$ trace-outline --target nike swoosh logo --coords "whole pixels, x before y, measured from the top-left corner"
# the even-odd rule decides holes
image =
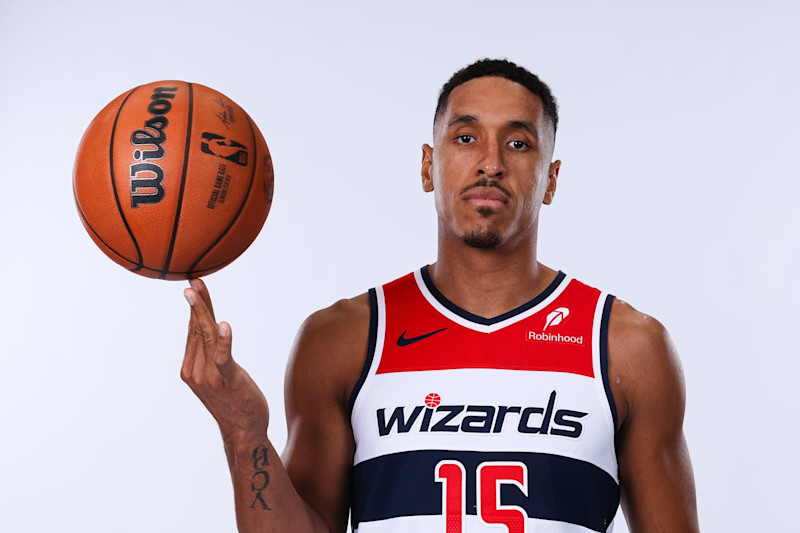
[[[403,331],[400,336],[397,340],[397,345],[401,347],[409,345],[427,338],[448,329],[447,327],[419,336],[410,338],[406,338],[405,335],[408,331]]]

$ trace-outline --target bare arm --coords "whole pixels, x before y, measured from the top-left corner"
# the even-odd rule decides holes
[[[361,372],[366,355],[369,329],[369,302],[365,294],[350,300],[343,300],[309,317],[300,329],[286,373],[285,394],[286,415],[288,426],[288,440],[283,456],[288,472],[297,488],[311,505],[320,512],[331,532],[344,532],[347,527],[350,504],[350,486],[355,444],[349,417],[349,401],[352,390]]]
[[[286,468],[267,437],[269,414],[265,398],[248,374],[231,357],[231,327],[224,322],[217,325],[208,292],[201,280],[192,280],[190,289],[186,289],[185,294],[191,305],[190,327],[181,376],[217,420],[221,431],[233,482],[237,522],[240,532],[326,532],[343,531],[346,526],[347,509],[346,492],[337,489],[346,485],[353,450],[339,444],[353,438],[343,413],[336,414],[337,402],[329,397],[340,384],[335,379],[319,382],[312,377],[287,392],[287,405],[289,396],[309,397],[308,404],[290,414],[290,444],[287,448]],[[331,332],[314,326],[321,318],[310,318],[298,336],[288,374],[304,373],[308,364],[325,364],[325,352],[313,352],[324,345],[314,341],[315,336]],[[305,459],[292,454],[292,425],[313,427],[315,442],[302,444],[302,453],[312,453],[314,458]],[[311,479],[290,474],[308,461],[317,463],[319,477]],[[335,369],[328,369],[330,375],[337,375]],[[299,436],[308,440],[308,431]],[[328,337],[327,341],[336,345],[336,340]],[[327,499],[319,497],[327,493]]]
[[[665,329],[658,321],[637,311],[624,302],[615,301],[609,325],[609,375],[618,410],[620,425],[617,437],[617,450],[622,491],[622,506],[632,533],[687,533],[699,531],[693,473],[683,430],[685,402],[684,380],[677,353]]]

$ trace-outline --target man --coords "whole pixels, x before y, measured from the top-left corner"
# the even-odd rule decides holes
[[[542,265],[536,259],[539,208],[553,201],[561,161],[551,162],[558,119],[555,102],[546,85],[525,70],[508,61],[482,60],[460,71],[443,87],[434,121],[434,146],[423,145],[422,188],[434,193],[438,219],[438,254],[436,263],[386,285],[313,314],[300,328],[287,371],[285,395],[289,437],[281,462],[267,436],[269,416],[265,399],[248,374],[231,359],[231,326],[215,322],[207,289],[198,279],[184,292],[191,306],[190,330],[181,375],[219,423],[232,473],[239,531],[345,531],[351,508],[353,528],[362,533],[394,531],[510,531],[582,532],[609,530],[620,496],[632,532],[689,532],[698,530],[693,477],[683,433],[684,387],[678,357],[662,325],[626,304]]]

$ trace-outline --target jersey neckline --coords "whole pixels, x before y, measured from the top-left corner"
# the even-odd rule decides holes
[[[554,280],[538,295],[531,300],[507,312],[492,318],[487,318],[476,315],[458,306],[446,298],[434,285],[429,272],[428,264],[420,269],[420,273],[426,288],[435,299],[439,303],[448,310],[463,319],[476,324],[484,326],[492,326],[515,317],[530,310],[540,304],[555,292],[566,278],[566,274],[559,270]]]

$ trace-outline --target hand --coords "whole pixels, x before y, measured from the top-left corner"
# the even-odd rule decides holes
[[[181,377],[198,397],[217,421],[225,441],[230,442],[251,437],[265,437],[270,414],[263,394],[248,373],[233,360],[231,352],[231,328],[227,322],[216,323],[209,293],[204,283],[199,279],[191,279],[190,284],[191,288],[185,289],[184,294],[191,307],[191,315],[184,359],[181,370]]]

